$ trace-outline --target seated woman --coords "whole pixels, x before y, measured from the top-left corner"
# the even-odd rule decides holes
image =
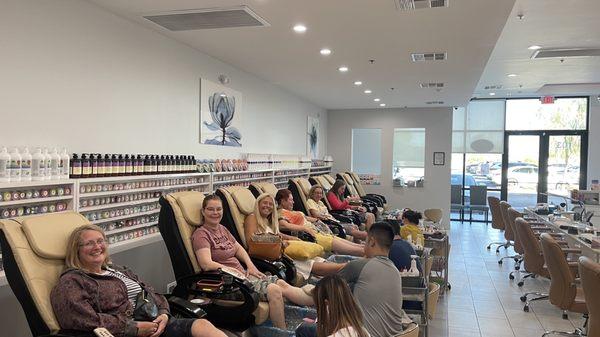
[[[116,336],[137,336],[144,337],[151,336],[174,337],[178,336],[197,337],[225,337],[226,335],[213,326],[209,321],[202,319],[188,319],[171,317],[167,300],[143,282],[132,271],[111,264],[107,247],[108,242],[102,229],[95,225],[84,225],[74,230],[68,240],[65,261],[67,268],[63,273],[51,293],[51,304],[61,329],[91,332],[98,327],[103,327]],[[159,314],[153,321],[135,321],[132,315],[136,298],[144,289],[157,305]]]
[[[309,193],[309,198],[307,201],[307,205],[308,211],[311,217],[321,220],[327,221],[328,220],[333,221],[337,221],[329,212],[325,204],[321,201],[324,196],[324,192],[322,187],[318,185],[311,186]],[[347,233],[356,239],[366,241],[367,233],[368,232],[359,230],[357,225],[352,224],[343,225]]]
[[[327,194],[327,199],[333,210],[353,210],[359,212],[361,223],[365,224],[367,231],[375,221],[375,216],[371,213],[367,212],[363,206],[356,206],[349,204],[353,199],[352,197],[344,198],[344,193],[346,188],[346,184],[342,179],[337,179],[330,190]]]
[[[326,225],[319,222],[323,228],[319,229],[315,224],[320,219],[305,216],[302,212],[297,211],[293,211],[294,200],[291,191],[287,189],[280,189],[277,193],[275,198],[278,206],[278,213],[280,217],[279,224],[281,229],[300,232],[307,232],[316,239],[316,243],[322,246],[325,251],[329,252],[333,251],[337,254],[341,254],[357,256],[364,256],[364,249],[363,245],[353,243],[344,239],[334,236]]]
[[[351,290],[346,281],[336,275],[328,276],[319,281],[313,291],[313,297],[317,311],[317,321],[316,328],[317,336],[340,337],[370,337],[363,324],[363,316],[362,312],[354,298]]]
[[[298,238],[280,233],[279,229],[278,216],[273,197],[265,192],[257,198],[254,213],[247,216],[244,225],[245,236],[247,240],[251,240],[252,236],[256,234],[271,233],[280,235],[284,239],[284,243],[288,244],[292,241],[299,240]],[[344,267],[346,263],[330,263],[319,257],[302,261],[294,260],[297,270],[305,279],[309,278],[311,273],[320,276],[330,275],[336,273]]]
[[[400,230],[400,235],[405,241],[410,234],[413,243],[417,241],[417,237],[424,235],[419,227],[419,221],[422,217],[422,213],[408,209],[403,212],[402,217],[402,222],[403,224]]]
[[[221,199],[216,195],[209,195],[204,198],[202,206],[202,226],[195,230],[192,236],[192,244],[198,263],[202,270],[211,271],[226,267],[234,268],[243,273],[252,281],[267,278],[255,266],[244,248],[238,243],[230,232],[220,223],[223,215],[223,208]],[[299,305],[311,305],[312,301],[303,289],[291,286],[281,279],[266,286],[266,293],[269,306],[270,318],[274,326],[282,329],[286,329],[284,310],[283,297]],[[245,265],[245,270],[240,261]]]

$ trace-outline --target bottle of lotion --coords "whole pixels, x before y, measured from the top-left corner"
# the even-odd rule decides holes
[[[51,156],[47,148],[44,148],[43,154],[45,158],[45,165],[44,176],[44,180],[50,180],[51,178]]]
[[[29,152],[28,148],[26,147],[25,147],[23,152],[21,155],[22,159],[21,160],[21,180],[24,181],[31,181],[32,179],[32,156]]]
[[[60,165],[60,156],[56,148],[53,148],[50,158],[51,158],[50,162],[51,162],[50,178],[53,179],[59,179],[61,178]]]
[[[67,179],[69,178],[70,170],[70,158],[67,152],[66,148],[62,148],[62,152],[60,155],[60,163],[59,167],[61,168],[61,179]]]
[[[10,180],[12,182],[16,182],[21,181],[21,157],[19,153],[18,148],[14,147],[16,148],[13,148],[10,154]]]
[[[0,182],[5,183],[10,181],[10,172],[9,168],[11,156],[9,154],[6,147],[2,147],[2,151],[0,153]]]
[[[74,178],[74,179],[83,177],[82,176],[82,163],[81,159],[79,159],[77,154],[73,154],[70,165],[71,168],[70,173],[70,178]]]
[[[45,157],[42,152],[41,148],[37,147],[32,157],[32,171],[31,173],[33,181],[41,181],[45,179],[45,170],[46,166],[45,161]]]

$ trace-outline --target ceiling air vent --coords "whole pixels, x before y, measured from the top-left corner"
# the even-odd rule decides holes
[[[439,61],[446,60],[447,58],[447,53],[445,52],[429,52],[427,53],[413,53],[411,54],[411,58],[413,62],[434,61]]]
[[[426,104],[429,105],[443,105],[444,103],[444,101],[427,101]]]
[[[444,83],[438,82],[430,82],[428,83],[421,83],[420,86],[422,88],[427,88],[440,89],[444,87]]]
[[[417,9],[430,8],[444,7],[448,7],[448,0],[394,0],[395,5],[397,10],[404,11],[408,11]]]
[[[574,49],[542,49],[535,51],[531,57],[533,59],[559,58],[585,57],[600,56],[600,49],[589,49],[578,48]]]
[[[497,90],[502,89],[503,86],[501,85],[489,85],[484,87],[485,90]]]
[[[255,13],[248,6],[239,6],[235,7],[200,9],[143,15],[144,18],[157,24],[171,31],[183,31],[240,27],[259,27],[270,26],[269,23]]]

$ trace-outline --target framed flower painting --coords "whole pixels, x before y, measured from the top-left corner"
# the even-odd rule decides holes
[[[200,83],[200,123],[199,127],[201,144],[240,147],[242,146],[242,133],[240,127],[241,123],[242,99],[241,93],[216,83],[201,78]]]

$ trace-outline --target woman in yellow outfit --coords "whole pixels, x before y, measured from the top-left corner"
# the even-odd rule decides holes
[[[301,212],[293,211],[293,206],[294,202],[292,194],[288,189],[283,189],[278,191],[275,198],[278,206],[278,210],[280,217],[279,222],[280,228],[291,231],[305,232],[316,238],[316,243],[323,247],[325,251],[340,254],[358,256],[364,256],[364,245],[353,243],[333,235],[327,226],[321,223],[317,223],[318,219],[306,216]]]
[[[409,209],[404,211],[402,215],[402,222],[403,224],[400,230],[400,234],[402,239],[406,240],[409,235],[411,236],[413,243],[416,242],[417,238],[423,235],[422,230],[418,227],[419,221],[422,217],[422,213],[415,211]]]

